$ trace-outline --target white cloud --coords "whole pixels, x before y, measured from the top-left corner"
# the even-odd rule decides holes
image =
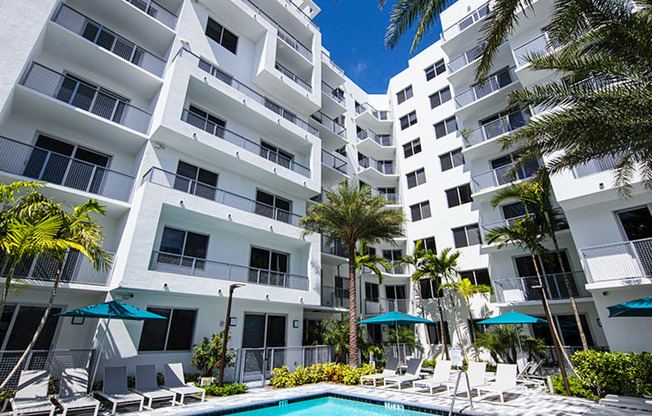
[[[354,66],[353,71],[354,75],[357,76],[359,75],[367,69],[368,65],[366,60],[361,60]]]

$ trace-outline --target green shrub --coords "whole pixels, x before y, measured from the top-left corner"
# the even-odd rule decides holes
[[[579,397],[588,399],[593,400],[597,400],[599,397],[595,395],[592,391],[584,387],[582,383],[577,377],[573,376],[569,376],[569,383],[571,394],[571,396]],[[562,378],[560,374],[558,374],[554,376],[553,375],[552,380],[554,391],[557,394],[566,395],[566,393]]]
[[[220,364],[223,339],[223,330],[218,333],[212,332],[210,339],[206,337],[202,338],[199,344],[193,345],[193,353],[191,357],[191,364],[200,371],[204,377],[211,377],[214,369],[219,369]],[[228,367],[232,365],[235,354],[227,351],[225,358],[225,366]],[[231,340],[230,334],[228,336],[227,342]]]
[[[5,401],[13,397],[16,391],[17,390],[11,390],[9,391],[1,391],[0,394],[0,407],[3,406]]]
[[[321,382],[326,382],[341,383],[351,385],[356,385],[360,383],[361,376],[375,373],[377,370],[372,366],[368,364],[363,365],[357,368],[353,368],[341,363],[329,363],[327,364],[318,364],[306,367],[299,366],[294,372],[290,373],[287,367],[276,368],[272,370],[271,385],[278,388],[291,387]]]
[[[243,384],[238,384],[237,382],[232,384],[226,384],[222,387],[218,387],[217,385],[212,385],[204,387],[207,395],[214,396],[228,396],[233,395],[242,394],[246,393],[247,386]]]
[[[434,360],[425,360],[422,365],[422,367],[427,368],[425,367],[430,367],[434,368],[436,364],[436,361]]]

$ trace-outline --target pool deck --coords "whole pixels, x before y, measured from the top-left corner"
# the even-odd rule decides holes
[[[227,410],[239,409],[282,400],[290,400],[302,397],[323,394],[333,394],[383,402],[388,402],[429,409],[436,414],[448,414],[452,400],[445,392],[430,394],[413,391],[406,389],[402,390],[355,386],[347,386],[328,383],[320,383],[285,389],[258,388],[249,390],[246,394],[226,397],[212,398],[202,403],[198,402],[181,407],[165,407],[141,413],[153,416],[185,416],[205,414]],[[586,415],[609,416],[621,415],[626,416],[650,416],[652,413],[605,407],[589,400],[559,396],[536,392],[528,395],[524,389],[521,394],[505,394],[505,403],[500,403],[499,396],[488,394],[480,401],[473,399],[474,409],[471,409],[470,404],[465,394],[460,394],[456,400],[454,413],[466,415],[488,415],[505,416],[520,415],[535,416],[552,415],[567,416]],[[128,415],[139,414],[135,412]]]

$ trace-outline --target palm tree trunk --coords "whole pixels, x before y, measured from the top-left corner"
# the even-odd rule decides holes
[[[358,365],[357,329],[357,315],[356,292],[356,277],[355,273],[356,269],[355,264],[355,243],[349,242],[348,246],[349,262],[349,366],[356,368]]]
[[[1,299],[0,300],[0,317],[2,317],[8,294],[18,262],[18,260],[12,261],[6,278]]]
[[[454,299],[451,292],[449,288],[448,293],[451,303],[453,309],[456,327],[456,331],[461,345],[464,358],[468,363],[469,361],[467,352],[463,337],[461,331],[458,316],[458,314]]]
[[[570,387],[564,361],[565,355],[561,348],[561,343],[553,319],[549,306],[544,286],[542,281],[540,272],[535,254],[532,251],[531,256],[534,263],[535,269],[541,290],[542,296],[542,301],[548,323],[554,346],[566,392],[569,397],[571,394]]]
[[[475,359],[479,361],[479,349],[475,342],[475,330],[474,326],[472,310],[471,309],[470,303],[466,298],[465,301],[468,309],[470,321],[471,322],[470,326],[470,330],[472,345],[474,346],[475,354]]]
[[[446,360],[450,360],[449,352],[448,349],[446,341],[444,325],[443,313],[443,309],[441,305],[441,297],[437,296],[438,302],[438,307],[440,318],[440,336],[442,341],[442,345],[446,359]]]
[[[4,391],[8,383],[11,379],[18,371],[31,352],[37,341],[44,327],[50,312],[57,292],[64,263],[64,258],[62,258],[59,263],[55,276],[54,284],[50,296],[46,309],[42,318],[30,343],[10,373],[0,385],[0,391]]]
[[[426,320],[424,307],[423,300],[420,287],[420,283],[417,282],[416,285],[417,289],[417,293],[419,297],[421,312],[421,317]],[[435,359],[434,348],[433,350],[432,344],[430,341],[429,332],[427,328],[427,326],[425,329],[425,333],[426,341],[430,349],[430,352],[433,360]]]

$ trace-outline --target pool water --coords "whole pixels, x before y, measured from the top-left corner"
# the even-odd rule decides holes
[[[325,397],[300,401],[278,406],[279,405],[233,414],[239,416],[344,416],[422,416],[427,415],[425,413],[408,410],[396,410],[387,408],[381,405],[374,404],[332,397]]]

